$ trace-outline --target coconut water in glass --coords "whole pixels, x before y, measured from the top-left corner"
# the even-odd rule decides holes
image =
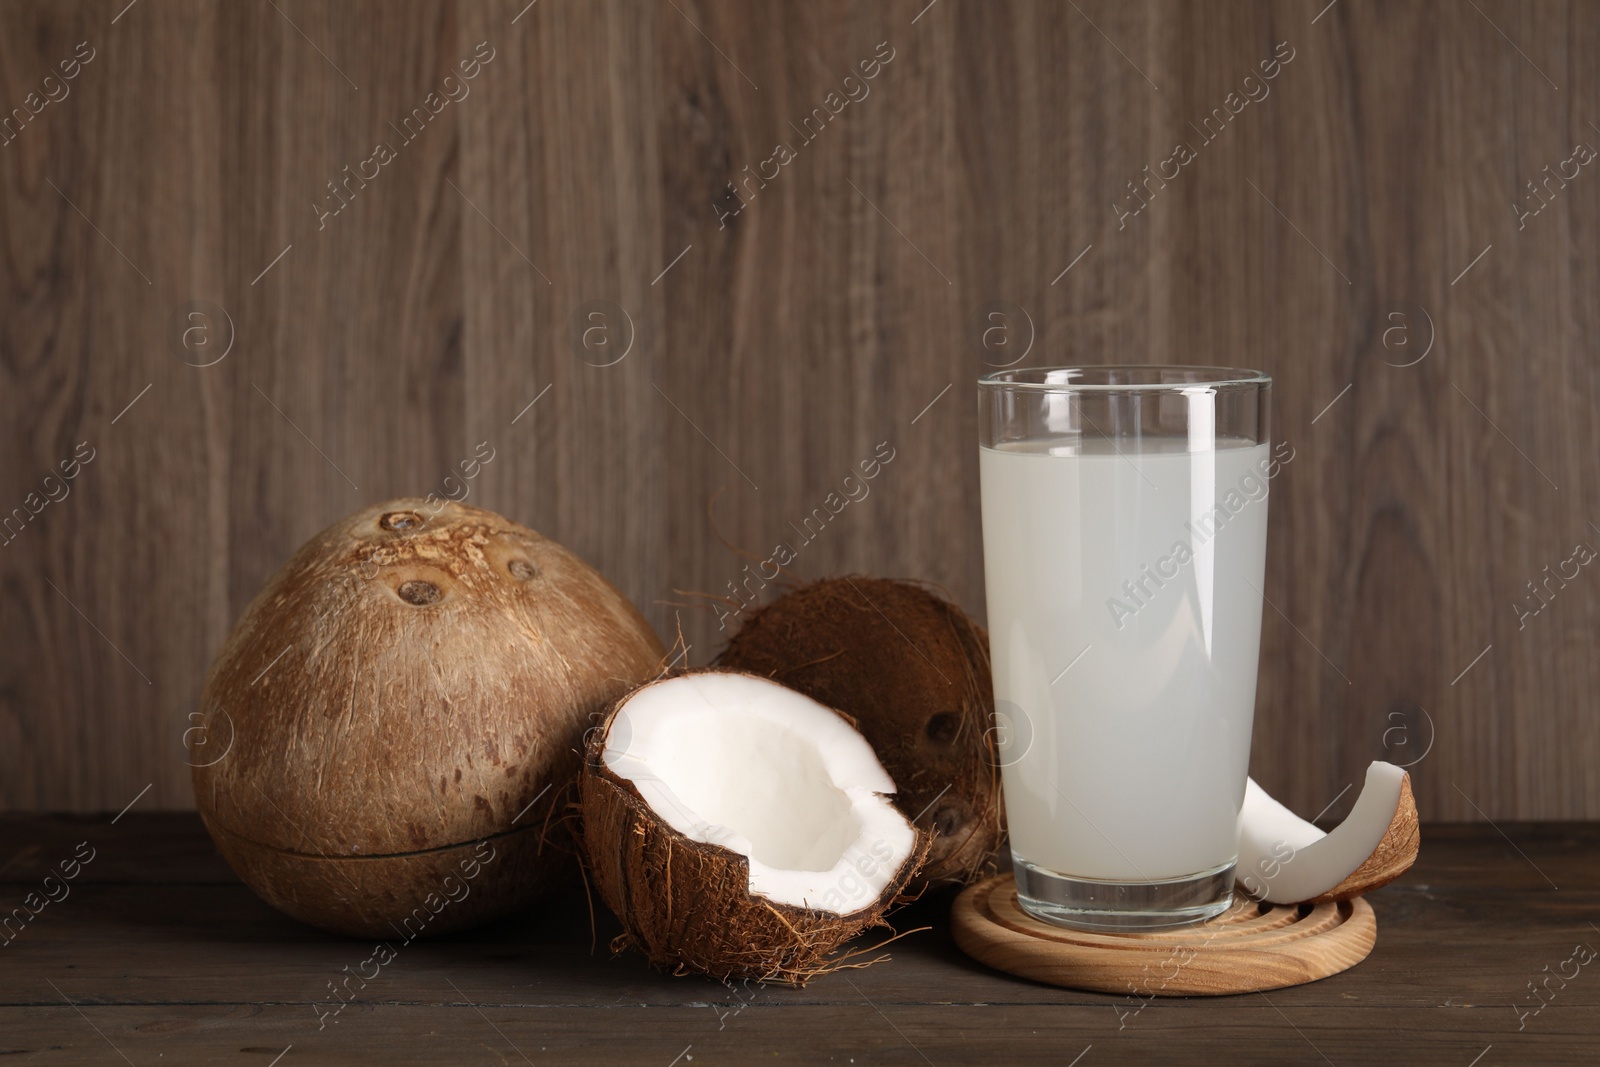
[[[1065,925],[1112,930],[1155,929],[1205,920],[1231,904],[1239,817],[1247,774],[1258,659],[1270,479],[1280,462],[1271,452],[1268,422],[1270,379],[1256,371],[1177,367],[1097,367],[1007,371],[980,379],[980,468],[988,614],[1004,793],[1020,905],[1033,915]]]

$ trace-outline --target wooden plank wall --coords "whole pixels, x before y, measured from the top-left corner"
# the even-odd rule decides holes
[[[1301,812],[1341,813],[1369,759],[1411,760],[1425,818],[1600,818],[1600,568],[1583,568],[1532,615],[1528,584],[1600,540],[1595,407],[1600,171],[1574,150],[1600,146],[1600,9],[1581,3],[1278,2],[1193,5],[955,0],[746,4],[734,0],[216,3],[34,0],[0,5],[0,105],[13,112],[0,167],[0,512],[60,491],[0,548],[0,808],[95,810],[191,804],[181,740],[208,661],[251,594],[303,539],[365,502],[433,490],[484,441],[495,450],[468,497],[553,535],[604,569],[667,635],[680,626],[698,664],[719,647],[716,617],[679,591],[723,592],[745,564],[729,544],[764,555],[883,442],[895,458],[795,561],[797,574],[877,573],[930,579],[982,614],[973,377],[999,363],[1171,361],[1263,367],[1275,376],[1276,434],[1296,451],[1274,489],[1255,774]],[[365,166],[381,141],[395,156],[334,196],[328,185]],[[433,92],[449,102],[404,136],[400,124]],[[476,76],[465,84],[443,80],[477,54]]]

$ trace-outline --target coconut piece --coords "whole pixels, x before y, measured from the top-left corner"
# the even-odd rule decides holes
[[[333,932],[384,938],[432,935],[473,925],[525,907],[551,888],[578,879],[570,831],[556,815],[573,799],[585,729],[616,696],[658,671],[665,649],[631,603],[590,566],[556,543],[489,510],[403,498],[362,510],[324,531],[301,548],[251,602],[212,666],[192,740],[196,804],[221,853],[243,880],[265,900],[298,919]]]
[[[718,658],[719,665],[768,676],[852,717],[899,787],[896,804],[933,838],[928,861],[912,888],[949,882],[967,884],[992,872],[1004,832],[987,633],[955,605],[930,590],[912,582],[855,576],[826,579],[803,585],[753,612]]]
[[[1418,817],[1407,771],[1388,763],[1376,760],[1369,766],[1363,789],[1350,813],[1339,826],[1326,833],[1292,813],[1249,779],[1240,818],[1238,881],[1250,895],[1278,904],[1318,903],[1347,900],[1381,887],[1403,874],[1415,860],[1421,844]]]
[[[589,741],[581,785],[584,843],[596,887],[628,931],[613,946],[635,945],[656,965],[677,973],[700,972],[717,977],[780,981],[798,985],[841,964],[826,957],[844,941],[881,920],[926,854],[926,840],[887,798],[896,787],[867,742],[843,716],[805,696],[757,675],[698,669],[648,683],[623,698]]]

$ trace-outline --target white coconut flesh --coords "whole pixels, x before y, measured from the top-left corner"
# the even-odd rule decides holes
[[[770,901],[845,915],[877,903],[915,849],[915,829],[887,798],[896,788],[865,738],[836,713],[803,695],[766,679],[731,673],[700,673],[679,676],[641,688],[619,708],[609,727],[602,759],[612,773],[631,782],[660,820],[692,840],[734,851],[748,859],[748,891]]]
[[[1406,773],[1401,767],[1377,760],[1369,766],[1363,788],[1351,812],[1333,831],[1325,832],[1294,814],[1249,779],[1240,818],[1239,855],[1236,869],[1238,882],[1253,896],[1281,905],[1306,901],[1330,892],[1365,863],[1383,840],[1397,812]]]

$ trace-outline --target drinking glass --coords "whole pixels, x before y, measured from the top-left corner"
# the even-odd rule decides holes
[[[1177,365],[1012,369],[979,378],[981,499],[988,615],[1004,795],[1019,903],[1031,914],[1060,925],[1127,932],[1201,922],[1230,906],[1250,745],[1258,661],[1270,480],[1280,468],[1269,443],[1270,378],[1259,371]]]

